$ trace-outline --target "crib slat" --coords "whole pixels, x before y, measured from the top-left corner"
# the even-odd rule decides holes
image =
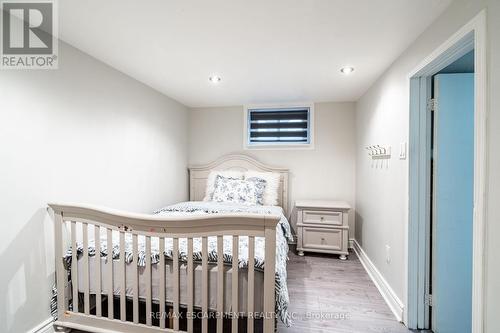
[[[90,310],[90,302],[89,279],[89,268],[88,245],[88,226],[87,222],[82,224],[83,232],[83,271],[84,293],[84,313],[89,316]]]
[[[232,333],[237,333],[238,331],[238,280],[238,274],[239,266],[238,268],[239,248],[239,236],[233,236],[232,257],[232,310],[233,314],[232,321]]]
[[[107,273],[108,283],[107,281],[108,289],[108,319],[114,319],[113,294],[114,296],[113,279],[113,252],[112,233],[112,229],[107,229],[107,267]]]
[[[71,233],[72,255],[71,275],[72,283],[72,290],[73,312],[79,312],[78,295],[78,274],[77,253],[76,226],[76,222],[71,221]]]
[[[125,233],[120,231],[120,270],[120,285],[121,283],[120,290],[120,321],[126,321],[126,278],[125,273],[126,275],[125,267],[126,269],[125,260]]]
[[[160,318],[160,328],[165,328],[165,260],[164,256],[165,242],[165,238],[161,237],[159,239],[159,275],[160,279],[159,288],[159,298],[160,306],[159,304]]]
[[[95,253],[94,261],[95,263],[95,272],[94,276],[96,288],[96,316],[101,318],[102,314],[101,293],[101,258],[100,253],[101,253],[100,230],[100,226],[94,224],[94,231]]]
[[[274,333],[275,315],[274,317],[275,309],[275,265],[276,243],[276,232],[275,228],[265,228],[265,258],[264,281],[264,333]]]
[[[146,264],[145,268],[146,290],[146,325],[151,327],[152,323],[151,311],[152,303],[151,305],[152,300],[151,279],[151,236],[146,236],[145,263]]]
[[[194,288],[193,265],[193,239],[188,237],[187,266],[187,295],[188,299],[187,304],[187,332],[192,333],[193,331],[193,323],[194,301]]]
[[[179,252],[178,254],[179,248],[179,242],[178,238],[174,238],[173,241],[173,288],[174,292],[173,299],[174,315],[173,313],[174,321],[174,331],[179,331]]]
[[[202,333],[208,333],[208,244],[207,237],[202,237]]]
[[[249,236],[248,257],[248,303],[247,308],[248,312],[247,321],[247,332],[254,332],[254,288],[255,280],[254,276],[255,254],[255,241],[254,236]]]
[[[217,320],[217,333],[222,333],[223,329],[223,316],[222,316],[224,309],[223,299],[224,291],[224,277],[223,254],[223,236],[217,236],[217,313],[218,311]]]
[[[133,233],[133,254],[132,269],[133,273],[132,277],[133,291],[133,322],[137,324],[139,320],[139,313],[138,282],[138,235]]]

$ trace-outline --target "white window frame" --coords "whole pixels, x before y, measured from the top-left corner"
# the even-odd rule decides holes
[[[309,150],[314,149],[315,129],[315,120],[314,103],[306,102],[308,103],[279,104],[253,104],[244,106],[243,119],[243,148],[250,150]],[[281,143],[267,143],[251,144],[249,143],[248,128],[249,110],[253,109],[292,108],[300,108],[305,107],[309,108],[309,122],[308,126],[309,132],[309,143],[289,143],[285,142]]]

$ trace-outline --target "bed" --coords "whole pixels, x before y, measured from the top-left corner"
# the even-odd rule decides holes
[[[164,207],[151,214],[135,214],[77,204],[50,204],[55,220],[57,300],[58,326],[100,332],[116,331],[123,332],[162,332],[193,331],[199,327],[202,332],[226,330],[226,324],[229,319],[232,333],[242,329],[242,318],[245,331],[274,332],[276,318],[289,325],[286,267],[288,243],[291,238],[290,227],[286,218],[288,211],[288,170],[267,166],[245,155],[229,155],[207,165],[189,167],[190,201]],[[207,180],[214,171],[243,171],[279,173],[277,205],[253,205],[205,201]],[[113,260],[108,260],[111,251]]]

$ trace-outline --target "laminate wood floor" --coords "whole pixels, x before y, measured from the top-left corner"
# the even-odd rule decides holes
[[[294,251],[290,251],[288,267],[288,284],[290,299],[290,311],[294,317],[292,327],[287,328],[280,322],[278,326],[280,333],[386,333],[404,333],[413,332],[397,321],[354,253],[351,253],[347,261],[340,261],[336,255],[306,253],[304,257],[297,256]],[[76,333],[86,333],[79,331],[72,331]]]
[[[396,333],[411,332],[402,324],[397,321],[375,286],[364,269],[356,255],[352,252],[347,261],[340,261],[336,255],[306,253],[304,257],[298,256],[291,250],[288,268],[288,284],[290,299],[290,311],[295,318],[292,327],[286,328],[280,322],[279,333],[292,333],[306,332],[317,333],[321,332],[350,333]]]

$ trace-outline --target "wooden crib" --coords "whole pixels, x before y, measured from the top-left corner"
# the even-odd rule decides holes
[[[208,313],[208,259],[207,236],[217,236],[218,277],[217,282],[217,313],[223,313],[222,301],[224,296],[223,260],[222,237],[229,235],[233,237],[232,274],[232,313],[238,313],[238,246],[240,236],[249,236],[248,295],[247,332],[254,332],[254,237],[265,237],[264,302],[264,332],[274,332],[276,227],[280,216],[249,214],[224,214],[190,217],[163,217],[128,213],[79,205],[49,204],[54,213],[55,229],[55,243],[58,319],[55,324],[59,326],[96,332],[137,332],[140,326],[141,332],[179,332],[179,318],[174,315],[172,328],[165,328],[165,320],[161,320],[158,327],[152,326],[152,303],[151,288],[148,288],[145,302],[146,310],[146,324],[139,324],[139,305],[137,272],[137,240],[140,235],[146,236],[146,256],[145,277],[151,281],[151,237],[158,237],[160,246],[159,252],[164,253],[164,238],[173,238],[173,270],[175,274],[174,282],[173,313],[179,313],[180,301],[179,266],[179,238],[187,238],[187,313],[194,313],[193,244],[193,238],[202,238],[202,313]],[[94,279],[99,289],[102,278],[101,265],[96,265],[96,274],[89,276],[88,230],[90,225],[94,226],[96,253],[100,253],[100,234],[102,227],[106,230],[108,237],[107,249],[113,249],[111,233],[114,230],[119,232],[120,250],[118,276],[120,283],[120,312],[119,319],[115,319],[113,301],[114,297],[113,288],[108,288],[107,317],[102,316],[101,293],[95,293],[95,303],[90,301],[89,279]],[[63,235],[67,233],[73,250],[77,248],[77,224],[81,224],[83,239],[83,277],[84,292],[79,305],[77,251],[72,251],[71,272],[71,282],[62,258],[67,248]],[[131,322],[126,320],[125,241],[126,234],[131,234],[133,241],[133,258],[132,265],[136,271],[132,276],[134,288],[133,299],[133,318]],[[160,278],[159,313],[165,314],[165,260],[159,260]],[[111,259],[106,263],[108,286],[113,286],[113,264]],[[187,316],[187,332],[193,332],[193,316]],[[232,316],[232,332],[238,332],[238,316]],[[202,332],[208,332],[208,319],[205,315],[202,319]],[[217,332],[222,332],[223,316],[217,316]],[[90,313],[91,306],[95,307],[95,314]],[[83,307],[83,312],[76,311]],[[71,300],[72,311],[69,306]]]
[[[180,289],[180,268],[182,264],[186,271],[187,300],[185,306],[187,313],[194,313],[193,238],[201,238],[202,245],[201,276],[201,302],[201,313],[208,314],[208,258],[207,237],[217,237],[217,273],[216,284],[217,314],[224,313],[223,236],[232,236],[231,313],[238,314],[239,280],[238,250],[239,237],[248,235],[248,258],[247,279],[246,332],[256,332],[254,291],[263,287],[262,316],[259,322],[263,322],[261,330],[266,333],[273,333],[275,328],[275,284],[276,228],[280,216],[236,213],[232,214],[213,214],[190,216],[162,216],[130,213],[78,204],[55,204],[48,204],[52,211],[55,225],[55,246],[58,319],[55,326],[98,332],[194,332],[194,316],[188,316],[186,327],[181,330],[179,318],[174,315],[172,321],[160,320],[157,326],[153,324],[151,283],[151,239],[157,237],[159,241],[159,253],[163,253],[166,239],[172,239],[173,245],[172,263],[173,281],[172,310],[175,315],[181,310]],[[210,170],[253,170],[281,172],[283,177],[280,189],[280,206],[287,208],[287,192],[288,170],[268,167],[244,155],[230,155],[208,165],[190,168],[190,198],[194,201],[202,198],[207,176]],[[106,261],[102,269],[100,264],[95,265],[93,275],[89,275],[89,236],[94,238],[96,253],[100,253],[101,247],[100,235],[104,230],[107,235],[107,249],[113,249],[112,232],[119,233],[119,259]],[[255,237],[265,237],[265,263],[263,285],[256,285],[254,263]],[[148,283],[144,302],[140,302],[138,288],[138,237],[145,237],[145,266],[143,275]],[[160,315],[166,313],[165,278],[165,260],[159,260],[157,268],[160,275],[157,304]],[[132,295],[127,298],[126,285],[129,275],[125,273],[125,237],[132,238]],[[68,248],[77,249],[78,233],[83,246],[80,269],[84,271],[79,273],[77,251],[72,250],[71,279],[65,266],[64,256]],[[179,259],[179,239],[187,239],[187,263],[181,263]],[[100,291],[104,281],[109,288],[106,293],[98,292],[90,293],[90,281]],[[223,332],[224,319],[219,314],[216,318],[216,332]],[[239,321],[238,316],[232,316],[231,323],[231,332],[238,332]],[[201,322],[201,332],[208,332],[209,319],[202,315]],[[139,320],[139,306],[145,302],[145,323]],[[83,278],[83,292],[79,293],[78,272]],[[112,286],[119,280],[120,292],[118,297]]]

